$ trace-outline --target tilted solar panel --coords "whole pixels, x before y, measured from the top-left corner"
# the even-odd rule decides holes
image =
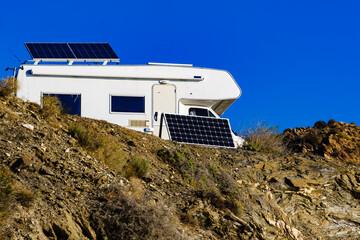
[[[170,139],[178,142],[196,144],[211,146],[216,146],[234,148],[235,146],[233,138],[231,132],[230,124],[228,119],[214,118],[207,117],[191,116],[171,114],[165,114],[165,122],[169,133]]]
[[[60,58],[72,59],[76,58],[72,51],[68,45],[67,43],[24,43],[27,48],[30,54],[33,59],[38,59],[42,58],[51,59],[62,59]]]
[[[25,43],[25,45],[33,59],[119,59],[116,54],[108,43]]]
[[[84,59],[90,58],[91,59],[118,59],[118,57],[111,47],[108,43],[69,43],[69,45],[72,50],[77,58]]]

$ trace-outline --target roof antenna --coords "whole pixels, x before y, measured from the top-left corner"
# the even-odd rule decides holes
[[[12,50],[8,48],[8,49],[15,58],[22,64],[23,63],[16,55]]]
[[[14,57],[21,63],[24,63],[17,57],[14,53]]]

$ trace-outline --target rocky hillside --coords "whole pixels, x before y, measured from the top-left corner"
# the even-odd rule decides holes
[[[360,169],[355,165],[332,159],[307,153],[262,153],[237,149],[211,148],[179,144],[122,128],[105,122],[61,114],[52,104],[42,110],[38,105],[24,102],[14,97],[0,98],[0,219],[1,239],[357,239],[360,235]]]
[[[284,131],[284,138],[288,143],[290,148],[294,151],[304,153],[311,153],[319,155],[329,159],[332,159],[346,162],[358,164],[360,163],[360,127],[355,125],[354,123],[349,124],[342,122],[337,122],[333,120],[329,120],[329,122],[319,121],[315,123],[314,127],[307,127],[288,129]]]

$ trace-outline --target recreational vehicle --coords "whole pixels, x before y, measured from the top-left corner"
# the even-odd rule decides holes
[[[58,98],[68,113],[95,119],[103,120],[135,130],[149,133],[159,136],[163,113],[200,116],[210,118],[219,118],[225,111],[241,94],[241,90],[229,72],[222,70],[194,67],[192,65],[178,64],[149,63],[145,65],[120,65],[119,60],[108,44],[98,44],[36,43],[27,43],[26,46],[33,59],[21,65],[17,74],[17,79],[21,87],[17,92],[17,96],[25,100],[40,104],[44,95],[54,96]],[[243,140],[233,135],[234,141],[241,145]],[[162,138],[169,139],[169,135],[163,130]]]

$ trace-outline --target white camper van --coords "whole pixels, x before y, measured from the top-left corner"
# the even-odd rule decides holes
[[[86,58],[80,55],[85,53],[76,53],[73,49],[81,47],[85,43],[70,46],[75,56],[64,56],[67,49],[59,51],[66,47],[53,43],[27,43],[26,45],[33,59],[28,61],[19,68],[17,79],[21,87],[17,92],[17,96],[25,100],[41,104],[42,96],[46,95],[55,96],[61,101],[68,113],[91,118],[103,120],[135,130],[159,135],[161,117],[162,113],[202,116],[212,118],[219,118],[225,111],[241,94],[241,89],[228,71],[194,67],[192,65],[151,63],[147,65],[119,65],[119,60],[113,52],[107,58],[103,56],[94,58],[95,54]],[[169,138],[165,133],[162,138]],[[89,44],[90,48],[96,46]]]

